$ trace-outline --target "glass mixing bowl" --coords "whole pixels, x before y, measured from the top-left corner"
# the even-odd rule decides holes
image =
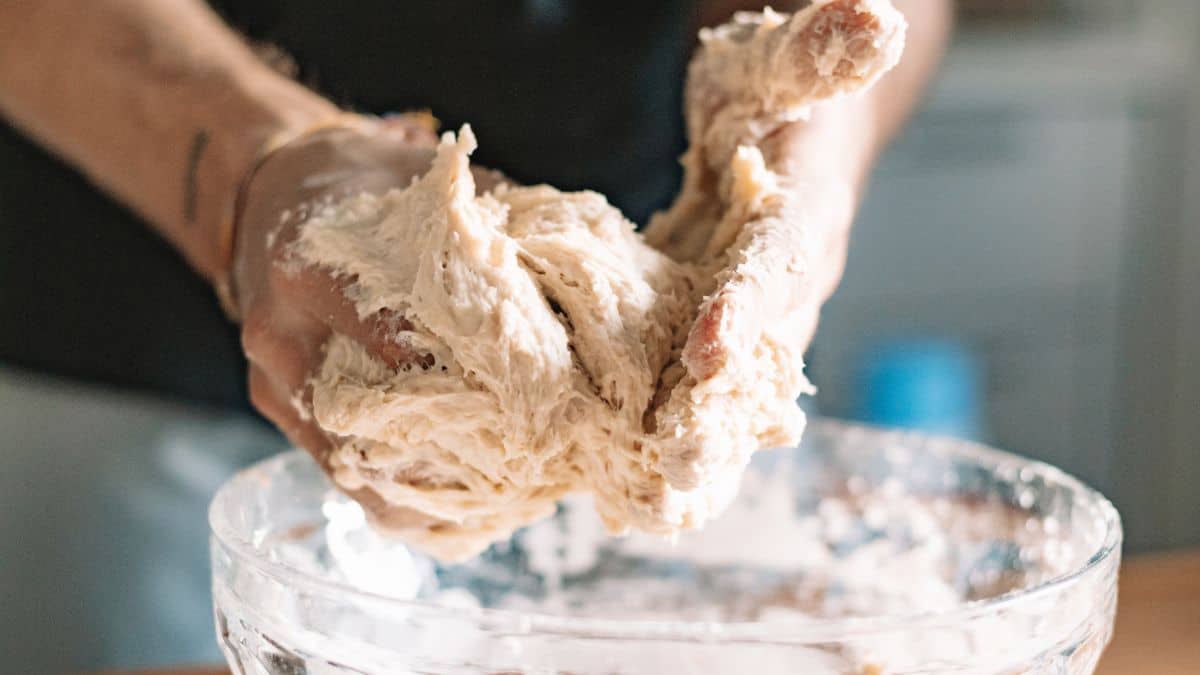
[[[681,534],[674,542],[648,536],[605,538],[586,500],[568,500],[554,517],[524,530],[470,563],[445,566],[372,532],[357,505],[340,495],[306,455],[291,451],[241,472],[220,490],[211,505],[213,588],[218,638],[234,673],[650,673],[1090,674],[1111,634],[1122,528],[1114,508],[1101,495],[1053,467],[962,441],[820,421],[812,423],[800,448],[759,452],[732,508],[702,531]]]

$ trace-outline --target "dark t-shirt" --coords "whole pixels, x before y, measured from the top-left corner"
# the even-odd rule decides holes
[[[664,205],[679,184],[677,157],[683,148],[680,94],[690,23],[690,3],[683,0],[357,0],[349,4],[320,0],[220,0],[213,3],[226,19],[253,39],[282,46],[300,65],[300,79],[343,105],[374,114],[428,107],[449,129],[470,121],[481,143],[475,159],[523,182],[546,182],[565,189],[592,188],[605,194],[637,222]],[[95,191],[77,174],[0,123],[0,361],[229,405],[244,405],[244,368],[234,329],[222,317],[207,285],[187,269],[179,256],[126,211]]]

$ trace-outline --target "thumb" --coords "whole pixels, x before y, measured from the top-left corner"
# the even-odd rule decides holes
[[[684,364],[697,379],[705,379],[740,358],[752,357],[768,323],[775,333],[805,332],[789,325],[805,311],[813,312],[831,291],[841,270],[844,235],[854,205],[848,187],[831,184],[801,184],[788,186],[757,205],[742,204],[739,211],[752,210],[759,212],[742,226],[721,257],[725,265],[716,275],[716,290],[702,303],[682,355]],[[791,335],[788,340],[806,339],[811,336]]]

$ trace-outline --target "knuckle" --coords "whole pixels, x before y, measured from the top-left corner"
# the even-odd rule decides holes
[[[241,330],[240,339],[243,351],[250,360],[254,361],[262,357],[264,351],[271,342],[271,325],[270,318],[265,312],[257,311],[251,311],[244,319]]]
[[[248,385],[250,401],[258,411],[277,423],[275,416],[274,395],[264,375],[258,371],[254,371],[250,374]]]

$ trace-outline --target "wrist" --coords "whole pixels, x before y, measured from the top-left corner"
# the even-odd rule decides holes
[[[338,108],[318,95],[263,68],[246,69],[229,81],[218,83],[217,88],[200,103],[202,113],[191,119],[182,182],[182,232],[188,234],[183,251],[195,268],[211,283],[218,284],[228,273],[231,250],[230,227],[240,186],[272,141],[338,114]]]
[[[216,253],[216,270],[211,280],[223,308],[229,317],[236,321],[242,316],[238,286],[239,267],[245,268],[248,254],[251,260],[262,260],[244,246],[248,235],[253,242],[253,234],[245,231],[248,225],[276,227],[274,216],[264,219],[260,215],[247,223],[247,202],[252,193],[252,185],[261,193],[259,177],[264,171],[281,162],[299,171],[291,179],[267,184],[276,186],[266,192],[269,202],[279,209],[304,203],[302,183],[308,177],[304,167],[316,166],[311,159],[305,160],[303,150],[315,149],[325,163],[337,150],[337,145],[329,145],[328,139],[376,133],[381,126],[378,118],[335,110],[326,114],[292,118],[291,123],[275,127],[274,133],[260,139],[250,160],[242,171],[227,202],[224,219],[219,222],[213,237]]]

